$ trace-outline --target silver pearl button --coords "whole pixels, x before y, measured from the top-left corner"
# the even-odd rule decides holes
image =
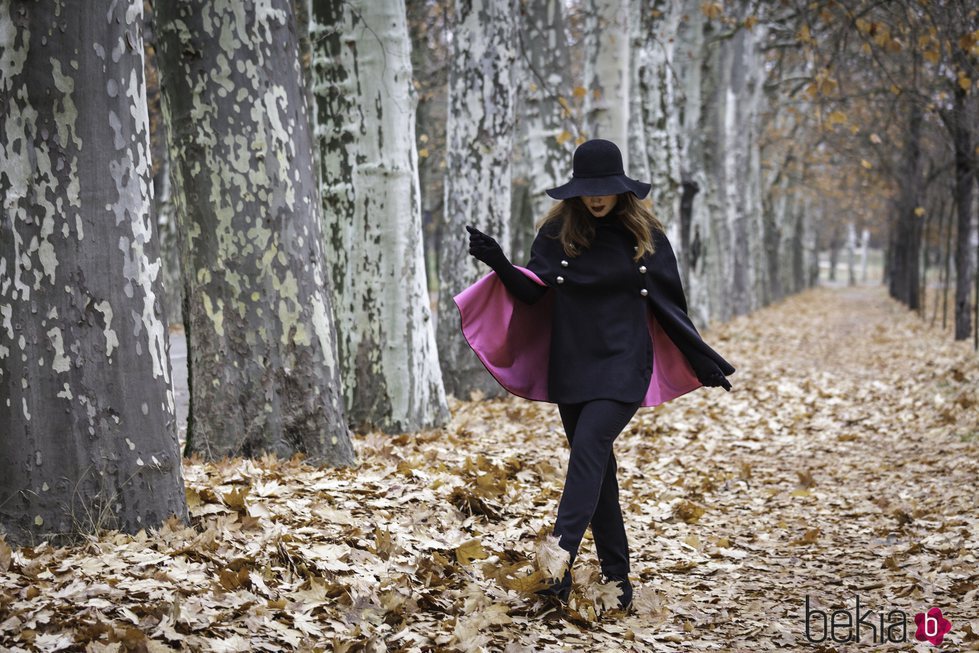
[[[560,284],[564,282],[564,277],[562,276],[557,276],[556,281]]]
[[[638,249],[638,246],[634,246],[634,251],[638,251],[639,247]]]
[[[562,260],[561,259],[560,264],[562,267],[566,267],[569,265],[567,260]]]
[[[641,288],[640,294],[645,297],[646,295],[647,297],[648,293],[647,289],[643,288],[642,290]]]
[[[644,265],[639,267],[639,272],[641,273],[645,273],[647,270],[646,265],[645,267]]]

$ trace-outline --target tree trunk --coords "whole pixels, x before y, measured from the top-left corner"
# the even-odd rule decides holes
[[[709,123],[707,114],[711,90],[707,83],[711,64],[706,61],[709,51],[705,44],[706,34],[710,28],[707,19],[693,0],[672,4],[670,10],[677,13],[673,60],[674,72],[677,82],[674,112],[678,120],[678,153],[683,187],[679,202],[681,246],[689,240],[689,252],[677,252],[678,263],[690,273],[683,280],[691,316],[698,325],[704,325],[716,311],[716,298],[719,294],[713,287],[721,283],[720,274],[714,269],[717,264],[714,242],[720,235],[712,229],[714,204],[710,199],[716,192],[718,179],[713,176],[711,154],[722,145],[713,135],[713,126]]]
[[[838,224],[834,221],[831,228],[830,236],[828,246],[828,280],[835,283],[837,269],[839,262],[839,254],[841,246]],[[825,204],[823,210],[823,215],[826,215]]]
[[[458,310],[452,298],[491,270],[468,254],[468,234],[464,225],[471,224],[504,245],[510,241],[511,174],[510,164],[514,121],[514,88],[511,72],[515,55],[513,48],[517,8],[515,0],[458,0],[453,4],[451,23],[452,33],[449,79],[449,109],[447,129],[447,166],[445,184],[445,231],[443,235],[439,276],[438,342],[446,390],[461,399],[468,398],[472,390],[479,390],[486,396],[499,396],[505,392],[486,370],[470,348],[461,331]]]
[[[943,332],[947,328],[948,312],[948,294],[951,272],[951,266],[952,234],[953,230],[952,221],[952,216],[948,214],[945,236],[944,261],[944,280],[942,290],[942,328]]]
[[[919,256],[921,236],[921,218],[916,215],[921,181],[920,175],[921,153],[920,132],[921,134],[922,110],[917,102],[912,102],[909,113],[909,123],[905,138],[903,181],[895,206],[896,218],[893,227],[889,266],[890,296],[905,304],[912,310],[917,310],[919,303]]]
[[[179,247],[169,176],[169,162],[165,124],[162,117],[161,96],[157,50],[156,18],[150,3],[145,3],[144,30],[145,73],[151,142],[152,179],[154,200],[151,204],[153,219],[158,228],[165,316],[167,326],[183,323],[182,308],[183,284],[180,276]]]
[[[14,3],[0,0],[0,195],[4,200],[0,219],[0,528],[11,542],[29,543],[34,535],[66,535],[112,528],[130,532],[159,525],[172,515],[187,519],[168,355],[168,335],[163,321],[159,249],[150,209],[153,198],[144,66],[142,1],[124,2],[94,12],[83,3]]]
[[[655,110],[655,104],[648,105],[646,95],[648,88],[644,83],[651,73],[653,55],[647,47],[647,41],[651,41],[660,35],[656,33],[652,7],[647,7],[649,0],[626,0],[624,4],[627,10],[625,27],[628,35],[626,57],[621,63],[628,77],[627,92],[627,111],[625,115],[626,129],[625,142],[620,144],[620,148],[624,150],[623,163],[629,162],[625,170],[626,174],[643,181],[649,182],[651,176],[650,161],[647,157],[647,106]],[[655,103],[655,96],[651,100]]]
[[[681,273],[686,283],[690,265],[688,248],[690,244],[690,212],[696,192],[696,182],[692,186],[681,170],[679,148],[681,130],[674,83],[675,35],[680,16],[677,6],[663,0],[631,0],[636,13],[633,22],[638,28],[633,35],[632,61],[633,77],[630,87],[633,100],[629,121],[631,174],[651,184],[649,199],[654,213],[680,237],[673,239]]]
[[[971,318],[970,293],[973,280],[973,258],[970,246],[972,239],[973,203],[972,198],[975,175],[973,164],[972,125],[967,107],[968,98],[964,90],[956,83],[954,106],[950,116],[956,173],[954,195],[957,220],[956,227],[955,271],[956,275],[954,312],[955,326],[955,340],[963,340],[968,338],[972,329]]]
[[[412,83],[419,93],[416,109],[416,140],[419,155],[418,162],[423,234],[426,253],[426,268],[431,311],[438,309],[434,300],[438,277],[439,245],[443,221],[445,132],[447,105],[447,71],[445,14],[441,6],[409,1],[406,6],[410,38],[412,42],[411,55],[413,78]]]
[[[526,11],[521,26],[521,44],[525,51],[526,67],[520,88],[521,109],[518,113],[522,139],[518,165],[526,180],[527,209],[524,215],[515,213],[513,243],[512,262],[523,265],[529,258],[529,249],[536,234],[535,221],[543,216],[555,201],[545,194],[546,189],[563,184],[569,177],[578,128],[573,122],[571,112],[562,106],[562,99],[570,106],[570,64],[564,22],[562,1],[558,0],[528,0],[525,4]]]
[[[856,283],[856,253],[857,243],[856,228],[853,222],[847,222],[846,227],[847,231],[846,248],[847,260],[846,264],[847,268],[847,286],[854,286]]]
[[[584,37],[584,86],[588,93],[585,98],[586,138],[600,138],[614,141],[621,151],[625,170],[629,171],[630,43],[630,0],[588,0],[587,5],[586,31]]]
[[[418,98],[412,85],[410,50],[403,0],[318,0],[314,3],[315,81],[318,121],[317,135],[322,163],[325,247],[330,253],[331,273],[345,401],[349,419],[360,429],[379,428],[388,432],[414,431],[443,424],[450,417],[439,366],[426,280],[415,134],[415,106]]]
[[[682,113],[681,142],[681,165],[687,180],[696,182],[700,189],[693,210],[692,225],[700,232],[703,243],[702,274],[693,274],[687,285],[693,318],[705,324],[714,319],[726,320],[736,314],[744,314],[759,307],[766,283],[766,264],[762,236],[764,232],[759,137],[761,115],[765,105],[762,84],[765,69],[758,46],[765,37],[765,28],[760,24],[751,30],[738,29],[728,38],[718,38],[719,23],[707,19],[694,0],[687,0],[675,9],[682,13],[677,29],[674,59],[682,89],[678,94]]]
[[[868,279],[868,251],[870,235],[869,229],[864,228],[861,235],[860,254],[860,279],[861,283],[866,283]]]
[[[354,454],[344,414],[331,301],[324,269],[319,195],[312,163],[312,143],[290,0],[275,0],[263,8],[201,0],[159,3],[160,60],[176,200],[182,235],[181,259],[189,288],[188,347],[192,404],[187,449],[209,458],[238,455],[253,456],[266,452],[285,457],[302,451],[310,462],[338,465],[354,463]]]

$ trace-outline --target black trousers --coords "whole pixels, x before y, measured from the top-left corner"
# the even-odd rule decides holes
[[[590,524],[602,570],[605,575],[626,575],[630,572],[628,544],[618,496],[617,467],[613,451],[613,442],[633,417],[642,402],[626,403],[609,399],[598,399],[574,404],[559,403],[558,407],[571,449],[565,486],[559,505],[554,534],[560,537],[560,546],[571,553],[571,561],[575,559],[586,528]]]

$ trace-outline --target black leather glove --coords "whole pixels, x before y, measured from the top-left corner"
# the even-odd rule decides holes
[[[721,370],[715,362],[708,357],[698,352],[693,352],[689,355],[688,359],[697,376],[698,380],[706,387],[723,387],[728,393],[731,389],[731,385]]]
[[[729,392],[732,386],[718,367],[715,371],[710,373],[703,377],[698,377],[698,379],[704,386],[711,387],[722,387]]]
[[[536,303],[546,291],[548,287],[539,285],[530,279],[512,265],[495,239],[468,225],[466,227],[470,234],[470,246],[469,253],[492,268],[510,293],[525,303],[532,304]]]
[[[488,235],[469,225],[465,226],[470,235],[469,240],[469,253],[477,259],[485,263],[494,269],[501,266],[508,261],[501,247],[495,239]]]

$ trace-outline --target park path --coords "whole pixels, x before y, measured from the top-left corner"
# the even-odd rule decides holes
[[[534,568],[535,549],[553,524],[567,463],[567,447],[556,405],[514,398],[451,402],[452,421],[442,428],[398,435],[356,433],[357,468],[317,469],[297,460],[184,461],[191,524],[168,522],[161,530],[134,536],[109,533],[75,548],[12,550],[0,541],[0,650],[56,650],[118,640],[147,650],[526,651],[880,651],[879,615],[897,609],[908,616],[938,606],[953,626],[941,649],[915,642],[912,621],[904,644],[888,650],[979,650],[979,512],[979,360],[968,343],[956,343],[887,297],[882,287],[814,288],[701,333],[735,368],[732,392],[704,387],[659,407],[641,409],[615,442],[622,505],[630,542],[636,612],[627,615],[603,610],[611,588],[601,586],[590,532],[576,564],[571,610],[544,607],[519,588]],[[855,623],[857,596],[862,617],[871,609],[875,632],[863,625],[858,643],[807,642],[804,611],[846,610]],[[822,639],[822,622],[815,616],[808,636]]]
[[[661,488],[636,495],[630,514],[645,506],[681,501],[653,515],[639,574],[647,581],[645,596],[668,605],[672,628],[681,605],[689,612],[676,639],[693,649],[778,650],[870,650],[880,645],[879,615],[897,608],[912,616],[937,605],[954,624],[945,647],[979,650],[979,511],[979,394],[979,366],[970,346],[928,327],[878,287],[816,288],[716,328],[704,337],[739,368],[729,396],[699,391],[693,401],[676,401],[649,417],[652,431],[664,434],[652,453],[645,457],[645,425],[632,437],[634,488],[654,480]],[[805,629],[806,597],[812,610],[847,610],[854,619],[857,594],[863,614],[872,609],[878,641],[866,625],[850,644],[808,641]],[[814,615],[809,637],[823,637],[822,622]],[[913,621],[906,635],[921,651],[929,648],[915,641]],[[838,635],[855,637],[857,632],[839,628]]]
[[[979,651],[979,361],[968,343],[957,343],[888,297],[882,286],[816,288],[728,322],[702,334],[709,343],[737,367],[732,390],[702,389],[657,408],[642,408],[616,443],[621,495],[633,555],[633,575],[638,579],[636,601],[640,614],[618,621],[642,642],[635,650],[869,650],[880,645],[880,615],[896,608],[905,611],[910,642],[898,648],[927,650],[928,645],[914,641],[914,615],[936,605],[954,623],[946,645]],[[541,449],[563,476],[564,452],[556,407],[529,403],[512,397],[497,403],[513,413],[499,443],[487,448],[500,455],[515,446],[505,432],[534,412],[548,431],[543,440],[524,440],[523,457]],[[877,626],[877,640],[864,624],[859,640],[846,644],[808,641],[804,622],[807,596],[810,610],[848,610],[856,625],[855,598],[861,601],[861,617],[869,608]],[[457,417],[455,429],[475,429],[474,424],[493,422],[494,401]],[[598,566],[589,539],[583,545],[583,579]],[[600,650],[601,629],[586,631],[580,643]],[[818,641],[825,634],[814,615],[808,637]],[[856,639],[857,632],[838,628],[836,637]],[[544,510],[543,525],[549,524],[554,510]],[[472,432],[492,438],[493,429]]]
[[[703,389],[656,409],[642,409],[616,443],[622,499],[631,541],[638,614],[619,621],[617,627],[586,629],[563,644],[596,647],[627,624],[640,634],[636,647],[764,650],[824,646],[824,650],[847,650],[847,646],[809,643],[804,626],[805,598],[813,610],[847,609],[853,616],[856,596],[877,615],[898,607],[910,615],[937,604],[955,622],[949,641],[979,649],[968,630],[979,632],[979,526],[979,417],[977,360],[966,343],[956,343],[887,297],[881,286],[816,288],[704,332],[705,339],[737,367],[733,393]],[[445,429],[464,442],[479,437],[479,451],[492,458],[518,455],[526,467],[547,469],[547,509],[524,516],[512,503],[509,527],[498,535],[501,547],[514,546],[505,537],[545,528],[559,494],[566,461],[556,407],[509,397],[476,403],[454,402],[454,422]],[[179,425],[186,420],[185,343],[177,332],[172,347]],[[360,435],[363,464],[384,464],[392,448],[374,437]],[[591,573],[597,565],[588,534],[579,565]],[[526,622],[524,642],[531,647],[548,641]],[[853,650],[873,645],[863,628]],[[816,616],[808,635],[817,640],[824,633]],[[478,453],[464,445],[455,451],[462,456]]]

